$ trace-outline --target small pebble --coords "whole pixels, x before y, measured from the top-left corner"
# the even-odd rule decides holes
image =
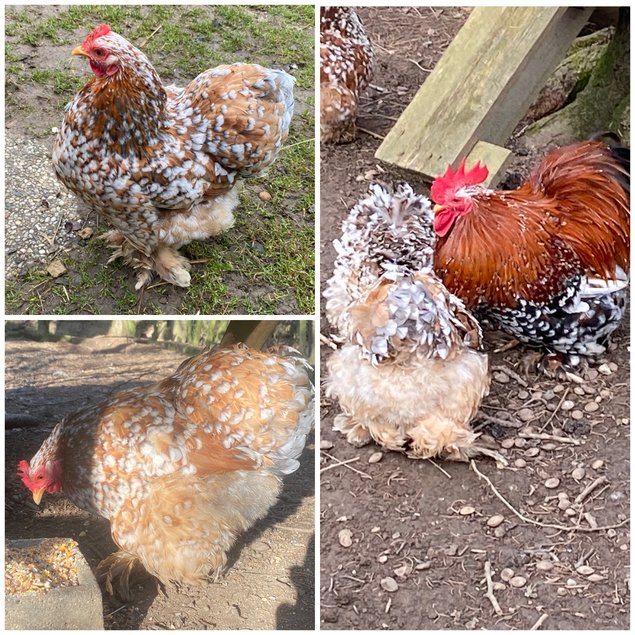
[[[608,365],[610,370],[615,373],[618,369],[618,365],[614,362],[610,361]]]
[[[616,537],[617,533],[615,529],[611,528],[607,530],[607,537],[611,539]]]
[[[515,576],[515,572],[510,568],[505,568],[501,571],[500,576],[501,580],[508,582]]]
[[[320,449],[323,450],[327,450],[331,449],[335,446],[334,445],[331,441],[325,440],[321,440],[320,443]]]
[[[530,421],[534,418],[534,414],[532,410],[528,408],[523,408],[517,412],[517,416],[521,421],[526,422]]]
[[[499,383],[504,384],[508,383],[510,380],[509,376],[505,373],[500,371],[493,373],[493,379]]]
[[[372,464],[377,463],[382,460],[382,459],[384,455],[382,452],[375,452],[370,455],[368,459],[368,463]]]
[[[352,533],[350,529],[343,529],[339,531],[338,537],[339,541],[342,546],[347,548],[352,545]]]
[[[515,443],[515,439],[511,438],[507,438],[502,440],[500,444],[502,448],[507,449],[514,447]]]
[[[396,592],[399,588],[397,583],[394,578],[390,577],[385,577],[380,582],[380,586],[386,591],[390,593]]]
[[[527,443],[528,443],[527,439],[520,437],[515,439],[514,444],[516,447],[521,449],[525,447],[526,447]]]
[[[525,456],[530,457],[535,457],[539,455],[540,453],[540,448],[536,447],[529,447],[524,453]]]
[[[378,562],[382,564],[386,563],[388,559],[388,556],[384,554],[383,554],[378,557]]]
[[[542,571],[549,571],[554,568],[553,567],[553,563],[551,561],[547,560],[542,560],[536,563],[536,569]]]
[[[507,532],[506,528],[502,525],[500,526],[495,528],[493,533],[496,538],[502,538]]]
[[[585,392],[583,388],[579,386],[576,386],[573,390],[574,393],[578,395],[582,396],[586,393]]]
[[[583,419],[584,415],[584,413],[580,410],[576,409],[571,413],[571,417],[575,420],[579,420]]]
[[[557,494],[557,498],[560,500],[568,500],[569,498],[569,496],[567,492],[560,492]]]
[[[599,409],[599,405],[594,400],[593,402],[589,402],[584,406],[584,410],[587,412],[592,413],[590,412],[595,412]]]
[[[553,477],[548,479],[544,482],[544,486],[549,489],[554,489],[559,486],[560,482],[559,478]]]
[[[559,587],[556,592],[557,592],[557,595],[562,596],[566,595],[567,594],[567,590],[565,588],[561,587]]]
[[[525,390],[520,390],[518,393],[518,398],[522,400],[524,400],[528,398],[529,397],[529,393]]]
[[[271,200],[272,199],[272,195],[268,192],[266,190],[262,190],[258,195],[261,200],[265,202],[267,202]]]
[[[380,527],[378,526],[376,526],[371,529],[371,533],[376,533],[380,532]]]
[[[571,516],[575,516],[577,513],[574,509],[570,508],[569,508],[564,511],[565,515],[571,517]]]
[[[548,390],[543,394],[543,398],[548,401],[554,399],[555,397],[555,392],[552,390]]]
[[[521,588],[525,586],[527,582],[526,578],[522,576],[514,576],[509,582],[510,585],[516,588]]]
[[[493,583],[493,590],[496,591],[502,591],[506,589],[507,588],[505,584],[497,581]]]
[[[570,508],[571,504],[571,502],[567,499],[563,499],[558,502],[558,507],[560,510],[565,511]]]
[[[592,381],[598,378],[598,371],[595,369],[589,369],[586,374],[586,378]]]
[[[581,480],[586,474],[586,470],[582,467],[577,467],[579,468],[574,469],[571,474],[572,478],[577,481]]]
[[[564,387],[561,383],[553,387],[553,392],[556,393],[560,393],[564,391]]]
[[[496,528],[504,522],[504,517],[501,515],[494,515],[487,520],[487,525],[492,528]]]
[[[395,572],[393,573],[398,577],[405,578],[411,570],[410,567],[409,563],[405,563],[393,571]]]
[[[592,582],[597,582],[602,581],[606,579],[606,577],[599,574],[594,573],[590,575],[589,575],[587,579]]]
[[[556,447],[557,446],[553,443],[549,442],[549,443],[542,444],[541,449],[548,451],[554,450]]]
[[[428,560],[427,562],[423,562],[416,565],[415,568],[417,570],[426,570],[431,568],[431,564]]]
[[[570,579],[567,579],[566,584],[567,587],[573,587],[577,586],[577,581],[572,578],[568,578]]]
[[[475,511],[476,511],[474,507],[469,505],[465,505],[459,510],[459,514],[463,516],[467,516],[475,513]]]
[[[611,369],[608,364],[604,363],[597,368],[598,372],[606,376],[611,375],[612,373]]]
[[[566,411],[572,410],[575,406],[574,402],[570,400],[566,400],[562,403],[561,408],[561,410]]]
[[[527,463],[524,459],[520,458],[519,458],[514,461],[514,466],[519,468],[523,468],[526,467]]]
[[[576,568],[576,572],[581,575],[587,576],[590,575],[596,571],[591,567],[587,565],[582,565]]]

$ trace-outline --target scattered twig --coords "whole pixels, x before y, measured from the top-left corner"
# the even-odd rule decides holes
[[[554,410],[550,416],[540,430],[540,432],[543,432],[545,428],[549,425],[556,415],[560,409],[571,387],[567,387],[564,392],[559,402]]]
[[[507,366],[503,365],[496,365],[498,366],[493,366],[491,370],[494,371],[496,370],[507,374],[514,378],[521,386],[525,387],[529,386],[528,385],[527,381],[523,378],[515,371]]]
[[[574,531],[579,531],[587,533],[592,532],[618,528],[630,522],[629,518],[617,523],[610,525],[600,526],[593,528],[580,526],[579,524],[567,526],[558,524],[544,523],[534,520],[525,516],[515,509],[497,489],[492,482],[486,475],[479,471],[473,459],[470,463],[472,469],[480,479],[486,481],[495,496],[515,515],[523,521],[537,526],[569,532]]]
[[[446,476],[448,479],[452,479],[452,476],[440,466],[433,460],[429,458],[427,460]]]
[[[372,131],[359,126],[356,126],[358,130],[367,134],[373,137],[383,141],[385,137],[379,134]]]
[[[545,440],[550,440],[559,442],[564,443],[569,443],[575,445],[580,445],[581,442],[577,439],[555,435],[551,435],[546,433],[541,432],[537,433],[521,430],[518,434],[519,437],[530,439]]]
[[[574,504],[580,504],[586,499],[589,494],[593,491],[600,485],[608,481],[607,480],[606,476],[602,475],[596,479],[591,483],[585,487],[583,491],[578,495],[574,501]]]
[[[320,473],[322,473],[336,467],[342,466],[362,476],[363,478],[372,479],[370,475],[362,471],[352,467],[348,464],[354,462],[359,461],[359,457],[357,457],[343,461],[341,461],[334,456],[328,453],[329,452],[322,451],[323,454],[331,459],[336,462],[336,463],[320,469]]]
[[[150,35],[145,38],[141,38],[143,39],[138,43],[138,46],[141,50],[145,47],[152,37],[162,29],[162,25],[159,25]]]
[[[518,347],[522,343],[518,340],[514,338],[507,342],[498,348],[494,349],[494,353],[500,353],[508,351]]]
[[[503,615],[503,612],[494,594],[493,587],[491,567],[490,561],[486,561],[484,565],[484,571],[486,579],[487,587],[487,591],[484,596],[490,601],[494,609],[495,613],[499,616]]]
[[[591,558],[595,552],[595,549],[591,548],[588,552],[582,554],[575,564],[574,567],[576,569],[588,562],[589,558]]]
[[[549,615],[545,613],[538,618],[538,619],[535,623],[529,630],[532,631],[538,630],[544,622],[548,619]]]
[[[432,71],[432,69],[428,69],[421,66],[416,60],[407,58],[409,59],[407,60],[412,63],[416,66],[423,72],[427,73],[431,73]]]

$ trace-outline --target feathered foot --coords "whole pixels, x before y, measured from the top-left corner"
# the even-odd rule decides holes
[[[115,595],[124,601],[128,601],[131,599],[130,588],[130,577],[135,569],[142,569],[139,559],[135,556],[127,552],[121,551],[117,551],[100,562],[97,568],[97,574],[104,579],[106,590],[111,595]]]
[[[338,431],[345,435],[348,442],[356,447],[361,447],[371,442],[372,438],[368,428],[359,422],[355,422],[351,416],[344,414],[340,414],[334,418],[333,430]]]
[[[161,278],[172,284],[182,287],[189,287],[191,279],[189,272],[191,265],[187,259],[179,254],[175,249],[164,245],[157,248],[153,254],[154,260],[155,268]]]
[[[177,286],[188,287],[191,281],[189,270],[191,266],[188,260],[171,247],[164,245],[158,247],[153,254],[149,256],[132,246],[122,233],[116,230],[111,230],[99,236],[107,241],[109,245],[114,251],[108,261],[108,264],[121,256],[125,263],[135,268],[137,279],[134,289],[139,290],[152,280],[154,270],[158,273],[162,279]]]

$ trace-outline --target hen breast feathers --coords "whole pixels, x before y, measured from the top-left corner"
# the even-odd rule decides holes
[[[335,245],[338,253],[333,274],[325,291],[327,317],[340,335],[344,345],[328,359],[327,395],[338,399],[342,412],[336,419],[334,427],[345,434],[350,443],[361,445],[373,440],[389,449],[403,451],[416,458],[425,458],[437,455],[462,460],[483,450],[475,446],[476,435],[469,425],[489,387],[487,356],[478,350],[481,342],[481,328],[460,301],[447,291],[431,267],[434,242],[430,204],[424,197],[414,195],[409,186],[402,185],[393,193],[375,184],[369,196],[354,207],[343,225],[343,236]]]
[[[320,77],[321,141],[329,143],[351,142],[355,137],[360,95],[368,83],[372,74],[374,55],[372,47],[357,13],[351,7],[321,7],[320,12]]]
[[[99,211],[116,230],[108,236],[118,255],[141,270],[138,287],[147,282],[153,269],[168,281],[181,286],[189,285],[188,264],[173,251],[193,239],[201,240],[221,232],[233,223],[231,211],[239,203],[235,187],[240,178],[261,174],[272,163],[286,138],[293,112],[293,78],[283,71],[267,69],[255,64],[226,65],[205,71],[184,88],[165,87],[145,55],[122,37],[110,31],[94,39],[91,45],[103,47],[117,60],[118,72],[97,76],[88,82],[66,109],[63,123],[55,143],[53,162],[59,179],[89,206]]]
[[[210,570],[217,573],[226,562],[226,554],[237,535],[266,514],[280,492],[281,477],[295,471],[313,420],[312,387],[301,360],[238,347],[231,349],[205,353],[185,361],[173,375],[158,383],[114,394],[108,400],[67,417],[59,423],[30,462],[30,474],[49,461],[61,461],[61,491],[76,505],[110,519],[113,538],[121,550],[101,564],[122,568],[120,563],[139,559],[146,569],[165,583],[171,581],[194,583],[204,580]]]

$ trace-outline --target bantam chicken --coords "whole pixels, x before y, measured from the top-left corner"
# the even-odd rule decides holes
[[[110,398],[62,419],[30,462],[21,461],[18,472],[38,505],[44,493],[61,492],[79,507],[109,519],[113,538],[120,550],[104,560],[98,569],[106,574],[106,587],[112,592],[112,580],[118,578],[120,596],[128,597],[128,578],[137,561],[162,582],[197,584],[218,573],[225,564],[227,551],[240,533],[264,516],[276,501],[281,488],[281,478],[299,469],[298,460],[313,422],[312,391],[304,360],[288,355],[264,353],[241,346],[198,355],[183,362],[173,375],[158,383],[113,394]]]
[[[360,95],[371,79],[374,56],[373,50],[360,19],[354,9],[347,7],[320,7],[320,117],[321,141],[328,143],[345,143],[354,140],[356,136],[356,120],[358,115]]]
[[[111,260],[120,256],[138,270],[136,288],[146,285],[155,271],[166,281],[185,288],[190,285],[190,263],[176,250],[193,240],[204,240],[233,226],[232,210],[238,205],[238,184],[241,178],[258,175],[271,165],[287,136],[293,112],[293,78],[283,71],[267,69],[253,64],[224,65],[205,71],[184,88],[165,86],[145,55],[106,25],[99,25],[72,54],[87,57],[94,76],[68,106],[53,150],[53,162],[58,178],[87,205],[98,212],[115,228],[105,236],[115,251]]]
[[[481,342],[481,328],[458,298],[449,293],[432,269],[434,241],[430,203],[424,197],[415,195],[409,186],[401,184],[393,194],[379,185],[372,185],[369,196],[354,207],[343,225],[343,237],[334,243],[338,254],[333,274],[325,290],[327,317],[344,343],[327,361],[326,395],[337,399],[343,412],[335,418],[334,429],[344,433],[350,443],[360,446],[373,440],[391,450],[403,451],[413,458],[429,458],[437,455],[456,460],[466,460],[479,452],[500,458],[496,453],[476,445],[477,435],[469,425],[490,385],[487,356],[478,350]]]
[[[623,148],[612,148],[600,141],[592,140],[554,150],[547,155],[518,190],[511,191],[491,190],[481,184],[488,174],[487,168],[478,164],[466,172],[464,161],[455,172],[450,166],[445,175],[436,179],[430,189],[435,206],[434,228],[438,238],[434,259],[435,270],[449,290],[463,300],[469,309],[483,309],[505,331],[526,344],[546,348],[551,354],[563,357],[555,365],[575,365],[581,361],[579,355],[592,356],[604,353],[608,336],[617,328],[624,313],[628,277],[630,237],[629,226],[629,151]]]

